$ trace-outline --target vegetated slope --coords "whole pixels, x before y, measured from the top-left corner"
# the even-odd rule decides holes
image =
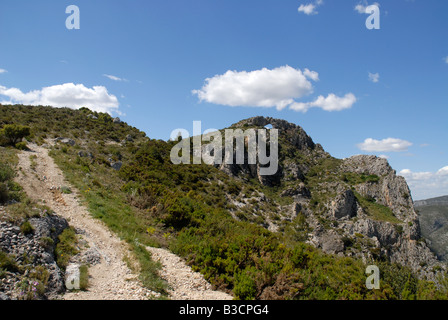
[[[51,153],[70,181],[83,193],[92,213],[129,243],[168,246],[172,251],[185,258],[195,270],[199,271],[216,287],[233,293],[239,299],[370,299],[447,298],[447,285],[442,278],[445,271],[421,239],[418,222],[407,185],[382,158],[360,156],[342,160],[331,157],[299,127],[282,120],[259,117],[242,121],[231,128],[262,128],[269,123],[280,131],[280,169],[274,177],[259,175],[259,165],[173,165],[170,160],[170,152],[175,143],[148,139],[141,132],[103,114],[96,114],[86,109],[78,111],[40,107],[2,106],[0,110],[0,124],[15,123],[31,126],[30,140],[40,143],[42,139],[69,138],[74,142],[59,139]],[[365,285],[366,264],[377,264],[381,271],[381,290],[368,290]],[[140,245],[134,251],[143,256]],[[430,280],[438,279],[439,289]],[[142,277],[147,276],[143,267]]]
[[[448,261],[448,196],[443,196],[419,201],[415,201],[414,205],[418,213],[420,222],[422,235],[429,241],[429,246],[437,255],[441,260]]]
[[[77,254],[66,261],[65,276],[71,265],[76,268],[84,265],[88,266],[88,288],[77,292],[66,291],[60,298],[66,300],[143,300],[159,295],[142,287],[124,261],[125,257],[129,259],[129,247],[109,231],[106,226],[90,216],[84,205],[78,202],[79,191],[66,182],[61,172],[54,163],[53,159],[48,156],[48,149],[33,144],[30,151],[22,151],[19,155],[19,165],[21,169],[18,173],[17,180],[29,197],[37,203],[44,203],[52,209],[59,216],[67,220],[71,228],[75,229],[78,239]]]

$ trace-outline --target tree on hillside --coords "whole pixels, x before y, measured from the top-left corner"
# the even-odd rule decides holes
[[[0,136],[3,136],[6,140],[8,144],[14,146],[19,142],[21,142],[23,138],[30,135],[30,127],[26,126],[19,125],[13,124],[9,124],[2,127],[4,128],[0,130]]]

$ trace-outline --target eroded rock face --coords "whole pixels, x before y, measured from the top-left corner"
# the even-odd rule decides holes
[[[285,189],[281,194],[282,197],[287,196],[293,197],[296,202],[300,202],[300,200],[305,199],[310,199],[311,197],[311,193],[304,183],[298,183],[297,187]]]
[[[340,237],[336,234],[332,233],[327,233],[321,237],[321,246],[323,251],[327,253],[334,254],[336,254],[344,251],[344,244]]]
[[[357,156],[344,160],[341,166],[342,171],[375,176],[372,181],[357,183],[352,190],[340,191],[344,182],[333,182],[326,185],[327,190],[335,190],[339,193],[325,204],[328,213],[326,217],[331,221],[339,222],[336,226],[333,222],[331,231],[338,230],[330,236],[326,233],[322,233],[322,224],[315,218],[308,219],[314,230],[310,235],[310,243],[326,251],[368,259],[377,259],[381,257],[410,268],[419,276],[432,280],[436,280],[436,275],[433,270],[434,266],[439,266],[441,270],[446,270],[446,266],[440,263],[435,255],[422,240],[418,217],[414,209],[408,185],[403,177],[397,176],[386,160],[372,156]],[[381,205],[390,209],[394,216],[387,218],[370,216],[362,207],[356,197],[355,192],[371,201],[373,206]],[[340,250],[340,241],[344,241],[344,250]],[[356,242],[357,249],[350,246]],[[328,241],[334,241],[334,246],[330,245]]]
[[[255,117],[238,122],[230,127],[232,129],[240,129],[244,131],[248,129],[257,128],[262,128],[271,125],[273,129],[279,130],[279,139],[283,141],[286,140],[289,145],[293,146],[293,148],[308,156],[311,154],[316,158],[322,157],[328,155],[319,144],[315,144],[311,138],[301,127],[283,120],[266,117]],[[237,177],[247,174],[253,178],[257,178],[263,186],[278,186],[282,180],[304,180],[307,169],[307,167],[294,162],[278,162],[278,169],[275,174],[269,175],[262,175],[259,169],[263,167],[257,160],[257,164],[248,164],[248,155],[246,148],[244,157],[246,162],[243,164],[236,164],[235,152],[233,164],[222,164],[219,168],[230,175]],[[279,157],[281,157],[282,151],[281,152],[282,144],[279,140]],[[270,137],[267,133],[267,146],[270,146]],[[225,154],[225,148],[223,145],[222,153]]]
[[[260,127],[264,127],[271,124],[273,129],[277,129],[282,132],[289,142],[299,150],[306,150],[318,148],[323,150],[321,146],[314,143],[310,136],[309,137],[301,127],[283,120],[269,117],[263,117],[259,116],[240,121],[231,127],[241,128],[243,129],[247,127],[255,126]]]
[[[269,176],[260,175],[260,164],[224,164],[217,167],[233,177],[244,179],[245,177],[256,178],[262,185],[274,187],[280,190],[279,197],[289,197],[293,204],[277,205],[277,212],[270,212],[270,217],[265,216],[269,230],[276,231],[280,230],[283,222],[297,223],[298,214],[303,225],[300,238],[327,253],[361,258],[365,261],[384,259],[409,267],[418,275],[434,279],[436,274],[430,270],[440,263],[421,238],[419,220],[414,208],[409,188],[404,178],[397,175],[386,159],[374,156],[360,155],[341,160],[333,158],[311,139],[301,127],[282,120],[266,117],[255,117],[238,122],[230,127],[234,129],[258,129],[271,125],[273,129],[279,129],[279,170],[275,175]],[[443,264],[440,269],[445,270]],[[278,219],[270,219],[274,216]]]
[[[364,235],[369,238],[376,238],[381,246],[385,247],[394,245],[397,243],[399,236],[395,228],[392,224],[388,222],[376,221],[369,219],[360,219],[352,225],[349,230],[351,234],[360,234]]]
[[[68,227],[67,221],[59,216],[49,214],[43,217],[29,219],[29,222],[33,228],[33,232],[27,235],[23,234],[18,226],[6,221],[0,222],[0,250],[12,257],[15,257],[16,263],[26,265],[30,268],[42,267],[47,271],[49,275],[46,287],[45,298],[54,298],[65,290],[64,278],[63,273],[55,262],[54,249],[61,232]],[[14,299],[19,298],[22,293],[19,289],[19,284],[24,280],[24,275],[18,272],[7,272],[3,282],[2,289],[7,297]]]
[[[357,192],[364,196],[375,199],[375,201],[392,209],[397,218],[404,221],[411,220],[415,220],[416,216],[409,188],[404,177],[396,176],[396,171],[391,168],[387,160],[374,156],[359,155],[344,160],[342,167],[345,172],[353,172],[361,174],[374,175],[379,178],[379,182],[367,182],[359,184],[355,187]]]
[[[352,190],[348,190],[338,196],[332,203],[331,208],[331,213],[333,217],[337,219],[350,218],[356,216],[358,208],[357,202],[354,194]]]

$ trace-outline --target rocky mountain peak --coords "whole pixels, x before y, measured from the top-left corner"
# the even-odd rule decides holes
[[[307,242],[327,253],[348,256],[360,257],[365,260],[385,259],[408,267],[421,276],[434,279],[434,273],[430,270],[440,263],[422,238],[418,216],[414,208],[411,194],[405,179],[397,174],[386,159],[370,155],[357,155],[344,159],[336,159],[329,154],[318,144],[299,126],[280,119],[268,117],[253,117],[234,124],[230,128],[262,128],[268,126],[279,130],[279,171],[274,177],[259,176],[256,165],[251,169],[243,165],[227,165],[219,168],[235,178],[243,178],[247,176],[255,178],[265,187],[274,187],[280,190],[280,196],[292,199],[292,205],[279,205],[275,213],[276,219],[266,218],[267,213],[262,214],[266,219],[266,226],[273,231],[281,231],[284,220],[294,222],[300,216],[302,235]],[[266,199],[262,193],[261,199]]]
[[[300,150],[307,149],[314,149],[318,147],[323,150],[321,146],[315,144],[310,136],[299,126],[295,124],[289,122],[285,120],[269,117],[257,116],[240,121],[237,123],[232,125],[231,128],[238,128],[259,127],[263,127],[271,125],[273,129],[279,129],[279,134],[286,138],[290,143]]]
[[[390,165],[387,159],[382,158],[372,155],[357,155],[343,160],[347,171],[359,173],[367,173],[373,175],[383,176],[393,172],[395,172]]]

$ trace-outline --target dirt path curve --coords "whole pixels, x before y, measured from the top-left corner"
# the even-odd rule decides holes
[[[91,217],[90,213],[80,202],[77,195],[80,192],[65,180],[62,172],[48,154],[48,149],[34,144],[29,144],[30,151],[19,152],[19,172],[17,180],[29,197],[37,201],[41,201],[57,213],[69,221],[70,225],[81,231],[83,238],[87,243],[89,248],[93,248],[100,256],[99,262],[89,268],[89,287],[87,291],[76,292],[68,292],[61,298],[67,300],[138,300],[147,299],[159,295],[143,287],[138,280],[136,274],[132,273],[123,260],[128,251],[126,244],[108,230],[104,223]],[[166,250],[152,248],[148,248],[163,265],[162,277],[166,279],[173,289],[170,293],[171,299],[183,299],[212,300],[231,299],[232,297],[221,292],[212,291],[209,284],[203,279],[201,275],[193,272],[182,260]],[[70,187],[72,194],[63,194],[57,190],[63,186]],[[30,156],[36,156],[32,162]]]
[[[192,271],[190,267],[186,265],[182,259],[167,250],[160,248],[147,247],[147,250],[151,252],[154,260],[160,262],[163,266],[161,273],[162,277],[167,280],[172,289],[169,291],[171,299],[176,300],[233,300],[232,296],[223,292],[212,290],[211,284],[207,282],[200,273]]]

